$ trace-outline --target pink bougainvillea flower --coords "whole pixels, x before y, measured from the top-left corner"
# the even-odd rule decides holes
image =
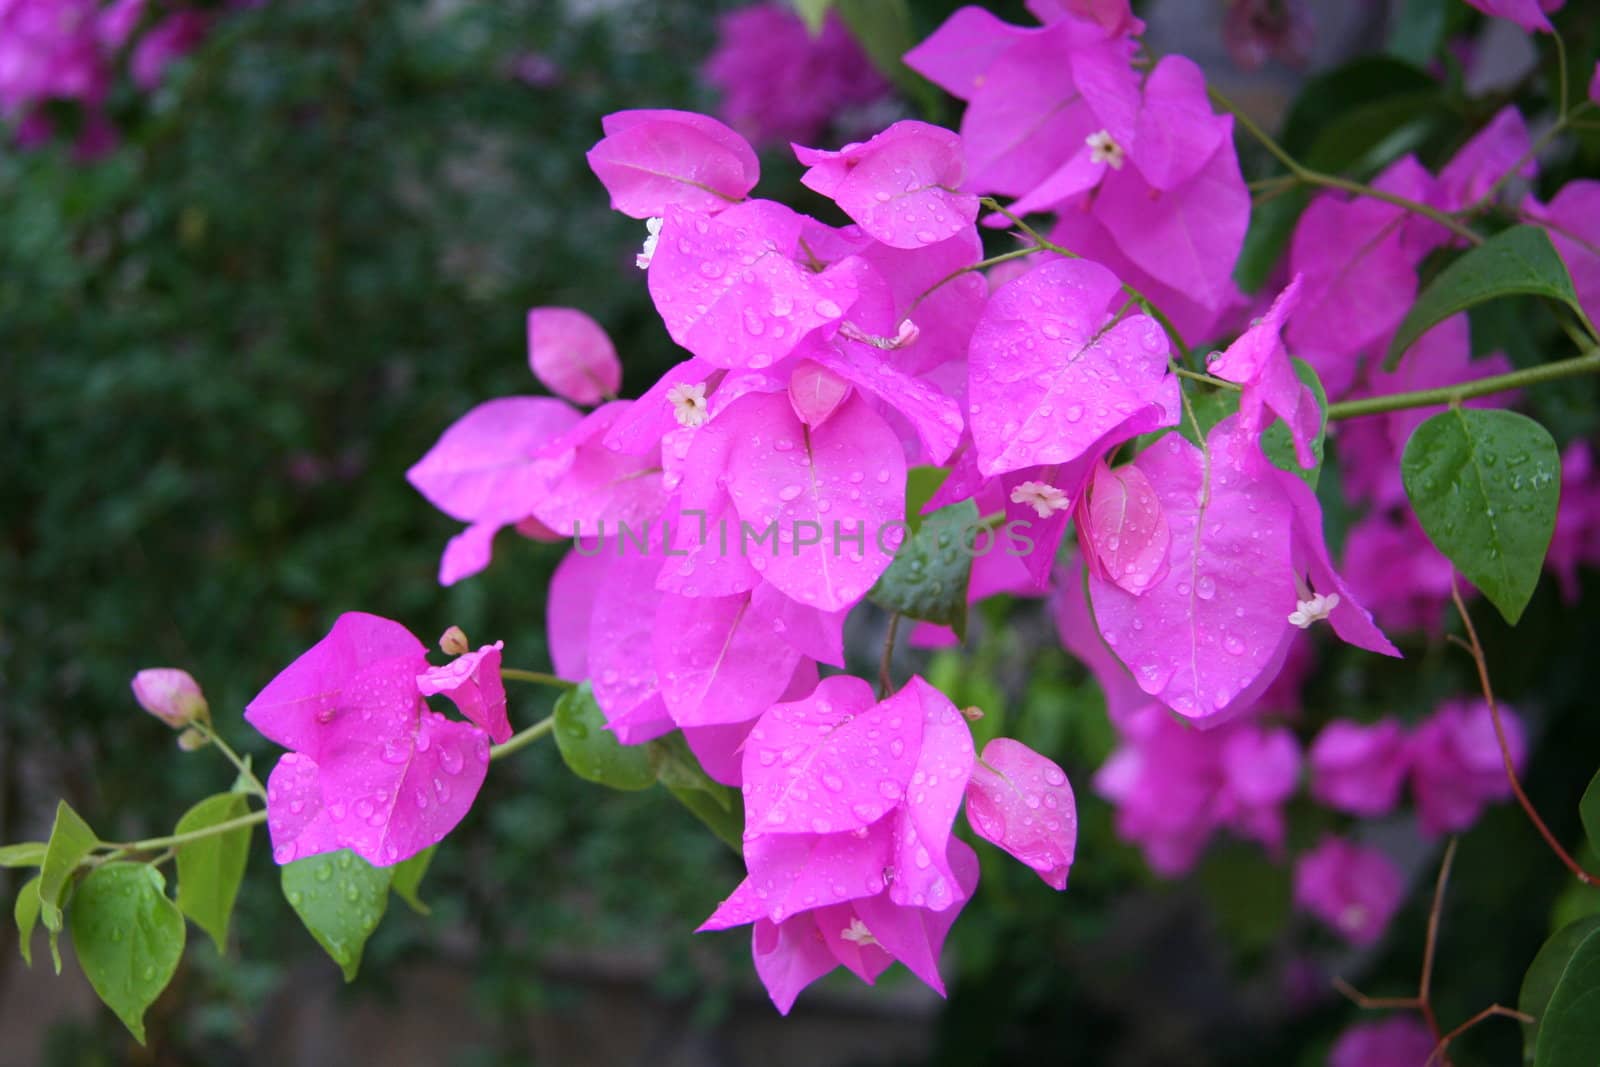
[[[850,395],[851,383],[814,360],[804,359],[796,365],[790,375],[788,393],[795,415],[808,426],[819,426],[826,421]]]
[[[1241,430],[1253,435],[1265,428],[1265,409],[1282,419],[1292,435],[1297,460],[1303,468],[1312,468],[1317,462],[1311,446],[1320,428],[1321,416],[1312,390],[1298,378],[1281,338],[1282,326],[1298,302],[1302,279],[1297,274],[1272,303],[1270,309],[1221,354],[1212,359],[1207,369],[1216,376],[1242,385],[1239,414]]]
[[[1460,150],[1442,169],[1439,176],[1440,206],[1446,210],[1455,211],[1475,204],[1515,168],[1517,176],[1529,182],[1537,176],[1538,165],[1530,150],[1531,143],[1526,125],[1519,110],[1513,105],[1503,109]]]
[[[1335,719],[1323,728],[1310,748],[1308,759],[1311,779],[1311,794],[1321,804],[1332,809],[1364,817],[1377,817],[1389,813],[1398,803],[1402,784],[1409,767],[1409,750],[1403,728],[1398,721],[1388,718],[1368,726],[1344,719]]]
[[[874,103],[889,94],[890,86],[876,70],[836,13],[829,11],[818,34],[812,36],[796,13],[784,3],[768,2],[742,7],[718,17],[718,44],[701,70],[707,82],[722,93],[721,115],[746,136],[759,144],[777,144],[814,139],[843,111]]]
[[[279,762],[268,782],[268,825],[278,863],[346,847],[378,866],[395,864],[440,841],[465,816],[481,786],[489,760],[489,737],[478,725],[450,720],[425,708],[423,688],[446,692],[499,728],[504,695],[498,675],[499,645],[471,653],[467,670],[430,669],[421,643],[400,624],[368,614],[348,613],[338,619],[329,634],[282,671],[246,708],[245,718],[270,739],[292,750]],[[495,713],[496,692],[501,698],[498,718]]]
[[[582,311],[562,307],[531,308],[527,317],[527,334],[530,366],[535,376],[555,394],[574,403],[589,406],[616,395],[621,385],[622,369],[611,340],[600,325]]]
[[[1532,220],[1545,228],[1571,275],[1580,303],[1591,316],[1600,314],[1600,180],[1578,179],[1566,183],[1546,206],[1530,199],[1523,204],[1523,212]]]
[[[960,899],[942,911],[897,904],[886,889],[842,903],[815,907],[778,921],[764,916],[756,890],[748,879],[700,929],[711,930],[753,923],[753,957],[758,974],[779,1012],[787,1014],[803,988],[841,964],[870,984],[896,959],[942,996],[945,988],[937,967],[942,945],[961,908],[976,888],[979,870],[975,853],[960,840],[951,839],[947,863],[958,875]]]
[[[869,982],[894,958],[942,994],[936,959],[945,933],[976,885],[976,858],[951,832],[975,763],[969,729],[949,700],[916,677],[892,697],[877,703],[868,683],[841,674],[822,680],[808,698],[774,705],[756,723],[745,742],[742,775],[746,808],[745,853],[748,877],[701,928],[714,930],[755,922],[757,968],[781,1010],[786,1011],[799,989],[840,962]]]
[[[429,668],[418,675],[418,687],[423,696],[443,694],[449,697],[464,717],[484,730],[496,744],[510,740],[512,732],[507,713],[506,696],[500,671],[503,642],[498,641],[475,651],[470,651],[460,655],[444,666]]]
[[[1465,0],[1472,6],[1490,16],[1507,19],[1514,22],[1528,32],[1554,32],[1547,14],[1562,9],[1566,0]]]
[[[1595,469],[1591,447],[1585,441],[1575,440],[1563,451],[1561,494],[1554,536],[1546,556],[1546,567],[1556,575],[1564,599],[1569,603],[1576,602],[1579,595],[1578,568],[1600,564],[1600,478]]]
[[[1445,701],[1414,731],[1411,741],[1412,788],[1423,830],[1435,834],[1469,830],[1489,803],[1510,799],[1512,792],[1489,706],[1481,699]],[[1520,774],[1528,751],[1523,726],[1517,712],[1502,704],[1498,708],[1512,762]]]
[[[1006,285],[992,296],[974,332],[971,346],[969,395],[972,432],[982,473],[990,475],[1072,460],[1177,420],[1177,384],[1168,371],[1168,342],[1153,319],[1139,314],[1113,319],[1125,302],[1120,282],[1108,269],[1084,260],[1052,260]]]
[[[1366,946],[1378,941],[1402,902],[1405,886],[1402,873],[1383,851],[1327,834],[1315,848],[1298,858],[1294,873],[1295,904],[1326,923],[1352,944]]]
[[[175,729],[183,727],[197,719],[205,720],[209,714],[207,702],[199,686],[188,672],[172,668],[148,668],[138,672],[132,680],[131,687],[136,700],[142,708]]]
[[[139,38],[132,55],[129,67],[134,83],[148,93],[159,86],[171,64],[195,49],[205,37],[212,25],[212,18],[207,12],[194,10],[182,10],[174,12],[156,23]]]
[[[870,344],[847,338],[843,329],[829,344],[808,345],[801,350],[810,352],[819,364],[854,387],[860,395],[870,400],[873,408],[887,417],[897,417],[909,426],[920,442],[924,459],[933,465],[946,462],[959,443],[964,426],[960,405],[929,379],[914,376],[898,369]]]
[[[1062,768],[1019,742],[1006,738],[995,738],[986,745],[967,788],[966,813],[975,832],[1033,868],[1048,885],[1064,890],[1075,851],[1077,831],[1076,801]]]
[[[1109,37],[1138,35],[1143,32],[1144,22],[1133,15],[1129,0],[1026,0],[1025,7],[1043,23],[1047,24],[1070,18],[1092,25]]]
[[[605,136],[587,154],[588,164],[610,193],[612,208],[638,220],[663,216],[672,205],[699,214],[713,214],[741,201],[759,180],[759,164],[754,151],[742,137],[718,120],[694,112],[667,110],[634,110],[611,113],[601,121]]]
[[[1153,871],[1165,877],[1177,877],[1192,868],[1215,830],[1225,827],[1276,850],[1282,845],[1285,829],[1282,806],[1296,790],[1300,768],[1298,746],[1288,729],[1264,730],[1253,722],[1241,721],[1205,731],[1196,730],[1156,705],[1147,705],[1123,721],[1123,743],[1095,773],[1094,789],[1117,807],[1115,826],[1120,837],[1140,847]]]
[[[667,498],[659,452],[634,456],[604,447],[605,434],[625,415],[633,401],[611,401],[592,411],[546,449],[567,462],[549,479],[543,494],[532,503],[531,514],[552,531],[576,537],[603,533],[607,524],[620,531],[621,525],[639,529],[662,514]]]
[[[849,265],[840,264],[818,275],[795,260],[802,223],[791,210],[767,201],[753,201],[711,219],[676,206],[666,209],[661,241],[650,265],[648,284],[652,299],[672,339],[701,359],[717,367],[763,370],[783,359],[814,327],[838,321],[856,298],[856,284]]]
[[[975,220],[979,203],[975,194],[961,192],[966,171],[961,138],[949,130],[911,119],[895,123],[863,144],[851,144],[836,152],[794,146],[797,159],[809,168],[800,180],[808,187],[833,201],[868,234],[891,247],[912,249],[934,244],[959,234]]]
[[[1380,1022],[1362,1023],[1349,1027],[1342,1033],[1329,1054],[1328,1067],[1426,1067],[1427,1061],[1434,1056],[1438,1042],[1423,1021],[1413,1014],[1397,1014]]]
[[[953,13],[943,24],[906,54],[904,58],[908,66],[961,100],[971,101],[987,81],[986,73],[1009,47],[1030,37],[1035,31],[1009,24],[985,9],[975,6],[965,6]]]

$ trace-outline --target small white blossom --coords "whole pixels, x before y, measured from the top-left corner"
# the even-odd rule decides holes
[[[645,220],[647,234],[641,251],[636,257],[636,266],[643,271],[650,266],[658,244],[659,236],[664,220],[660,217],[651,217]]]
[[[709,418],[704,383],[678,383],[668,390],[666,397],[673,407],[676,420],[682,426],[691,428],[701,426]]]
[[[840,935],[841,940],[850,941],[862,947],[879,944],[866,925],[857,917],[853,917],[850,926],[842,931]]]
[[[1107,163],[1113,170],[1120,170],[1125,163],[1125,152],[1122,146],[1116,142],[1108,130],[1102,129],[1086,137],[1085,142],[1091,150],[1091,163]]]
[[[1039,518],[1048,518],[1055,514],[1068,508],[1071,502],[1068,496],[1058,487],[1039,481],[1027,481],[1015,487],[1010,496],[1010,502],[1033,507]]]
[[[1340,603],[1339,594],[1315,594],[1310,599],[1297,601],[1297,609],[1288,616],[1288,621],[1298,628],[1307,629],[1315,622],[1327,619]]]

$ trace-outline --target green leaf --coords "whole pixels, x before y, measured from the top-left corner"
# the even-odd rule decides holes
[[[680,733],[675,732],[649,743],[648,748],[655,773],[661,784],[693,814],[709,827],[717,837],[737,852],[742,850],[743,822],[743,803],[735,791],[711,779],[699,764]]]
[[[1392,371],[1406,351],[1423,334],[1443,320],[1470,307],[1506,295],[1533,295],[1561,301],[1582,316],[1570,275],[1543,228],[1521,224],[1505,230],[1457,258],[1434,278],[1404,318],[1390,344],[1384,366]]]
[[[580,778],[619,790],[634,791],[647,788],[656,781],[649,754],[641,746],[627,746],[620,743],[613,732],[606,728],[604,715],[594,697],[589,683],[585,682],[578,686],[565,690],[556,702],[554,734],[558,749],[566,765]]]
[[[99,997],[122,1021],[141,1044],[145,1041],[143,1018],[147,1008],[170,982],[183,951],[186,933],[184,921],[176,905],[165,895],[165,879],[154,866],[136,863],[110,863],[89,873],[76,890],[70,912],[70,930],[79,963]]]
[[[911,618],[951,626],[961,638],[965,638],[969,587],[978,517],[976,503],[967,499],[926,516],[919,529],[900,546],[891,564],[868,595],[871,600],[888,610]],[[993,530],[984,535],[990,552],[1000,550]]]
[[[1402,480],[1415,512],[1431,542],[1515,625],[1534,591],[1553,532],[1559,495],[1560,459],[1554,442],[1543,426],[1513,411],[1455,408],[1431,417],[1413,432],[1402,457]]]
[[[420,852],[392,868],[393,873],[391,888],[415,912],[421,915],[431,915],[431,910],[420,898],[417,891],[437,848],[437,844]]]
[[[177,907],[212,937],[220,953],[225,952],[231,913],[246,867],[252,828],[246,826],[179,845],[176,860],[178,884]],[[211,827],[248,814],[248,802],[243,794],[230,792],[209,797],[192,807],[177,823],[176,834],[182,834]]]
[[[385,913],[394,868],[377,868],[346,849],[288,863],[281,868],[282,892],[307,929],[343,971],[346,982],[353,981],[357,975],[364,947]]]
[[[0,868],[39,867],[43,862],[47,846],[45,842],[24,842],[16,844],[0,847]]]
[[[1297,376],[1312,389],[1320,412],[1319,429],[1311,445],[1316,462],[1310,470],[1300,466],[1294,450],[1292,435],[1282,420],[1276,420],[1263,431],[1261,441],[1263,451],[1274,464],[1301,477],[1313,489],[1317,489],[1324,459],[1328,404],[1325,390],[1315,370],[1307,363],[1297,357],[1291,357]]]
[[[36,876],[22,885],[14,905],[13,913],[19,936],[19,949],[26,965],[31,968],[31,939],[38,920],[40,907],[39,886],[40,878]]]
[[[1597,771],[1581,798],[1579,807],[1580,815],[1591,849],[1600,854],[1600,771]]]
[[[1534,1064],[1538,1067],[1594,1067],[1596,1051],[1600,1046],[1600,930],[1592,930],[1575,945],[1550,996],[1548,1005],[1538,1024]]]
[[[1533,1017],[1533,1022],[1522,1024],[1524,1043],[1524,1063],[1534,1064],[1539,1030],[1553,993],[1577,946],[1600,928],[1600,916],[1590,916],[1565,926],[1550,937],[1539,950],[1524,976],[1518,1000],[1518,1010]]]
[[[791,0],[793,8],[805,23],[809,33],[814,37],[819,35],[825,22],[828,11],[833,7],[834,0]]]
[[[95,833],[64,800],[59,802],[51,834],[42,863],[39,887],[42,919],[47,929],[58,933],[63,928],[63,914],[60,904],[70,877],[82,860],[98,843]]]
[[[946,468],[926,466],[913,466],[907,470],[906,504],[906,522],[913,532],[919,528],[924,518],[921,511],[937,492],[950,473]]]
[[[918,43],[907,0],[837,0],[826,6],[836,7],[840,16],[875,67],[928,117],[936,116],[943,99],[938,88],[905,65],[901,57]],[[797,0],[814,4],[817,0]]]

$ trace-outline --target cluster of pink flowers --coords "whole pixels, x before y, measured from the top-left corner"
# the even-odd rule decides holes
[[[878,73],[836,12],[829,11],[815,37],[789,4],[768,1],[739,8],[719,17],[717,46],[702,68],[704,79],[721,93],[720,114],[731,126],[758,145],[782,145],[793,141],[808,142],[818,138],[852,109],[867,109],[890,94],[890,84]]]
[[[40,143],[53,135],[45,105],[53,101],[70,101],[82,106],[84,118],[77,145],[80,156],[97,156],[114,145],[117,134],[103,111],[122,54],[128,51],[128,69],[137,88],[147,92],[158,86],[171,62],[192,50],[206,34],[214,15],[198,8],[152,9],[146,0],[116,0],[108,5],[96,0],[0,0],[0,119],[15,125],[17,139],[25,146]]]
[[[959,132],[909,120],[836,150],[793,146],[807,185],[851,220],[838,227],[751,194],[761,175],[752,145],[722,121],[680,110],[612,113],[587,159],[618,211],[640,221],[642,281],[683,361],[626,400],[617,352],[601,326],[574,308],[535,308],[527,317],[531,372],[554,395],[494,399],[465,414],[407,474],[420,494],[466,527],[444,549],[438,577],[448,585],[487,567],[498,532],[575,542],[552,579],[547,608],[551,658],[563,678],[586,681],[617,740],[637,745],[679,730],[708,775],[744,793],[746,876],[704,927],[752,926],[756,968],[782,1011],[812,980],[841,964],[869,982],[896,959],[937,990],[939,946],[978,882],[973,852],[951,834],[963,802],[972,829],[1063,889],[1076,845],[1075,799],[1060,766],[1006,738],[976,756],[965,716],[920,677],[885,695],[844,671],[843,622],[884,577],[907,540],[907,473],[918,465],[946,470],[923,514],[958,504],[1023,537],[974,562],[968,596],[1048,595],[1064,644],[1096,673],[1123,743],[1094,780],[1117,808],[1117,827],[1165,875],[1187,870],[1219,829],[1282,850],[1286,804],[1310,763],[1312,796],[1338,811],[1369,818],[1392,811],[1408,774],[1425,831],[1460,830],[1506,787],[1486,707],[1451,703],[1416,729],[1330,724],[1304,759],[1294,732],[1263,717],[1296,711],[1314,626],[1371,653],[1399,655],[1363,603],[1417,626],[1449,584],[1399,521],[1398,449],[1426,411],[1372,419],[1340,436],[1351,494],[1375,509],[1346,554],[1364,580],[1345,582],[1329,557],[1319,503],[1305,476],[1317,466],[1324,413],[1288,355],[1304,354],[1336,397],[1459,382],[1501,364],[1470,360],[1464,317],[1439,325],[1389,375],[1373,366],[1416,292],[1418,263],[1451,234],[1387,202],[1323,194],[1301,219],[1281,282],[1253,309],[1231,278],[1251,211],[1227,116],[1213,113],[1200,69],[1178,56],[1135,65],[1140,24],[1123,2],[1030,0],[1041,26],[1017,27],[964,7],[905,58],[967,104]],[[342,847],[388,865],[440,839],[466,812],[506,723],[495,645],[435,669],[399,624],[349,615],[250,704],[249,721],[288,749],[269,783],[270,824],[279,861]],[[1300,903],[1354,941],[1375,939],[1398,904],[1402,881],[1382,854],[1333,836],[1299,861]],[[1408,157],[1377,179],[1380,188],[1450,209],[1478,202],[1521,157],[1527,131],[1510,111],[1434,177]],[[1194,439],[1175,431],[1184,417],[1175,338],[1234,338],[1208,370],[1239,387],[1239,410]],[[1076,256],[1037,249],[983,277],[979,197],[1008,195],[1014,214],[1051,213],[1053,238]],[[1564,504],[1563,576],[1600,544],[1600,490]],[[1543,213],[1577,232],[1593,222],[1557,197]],[[1268,459],[1262,435],[1282,423],[1293,458]],[[1402,549],[1413,585],[1370,575]],[[449,694],[469,723],[427,711],[424,696]],[[1581,241],[1563,250],[1575,272],[1600,266]],[[1524,751],[1519,724],[1504,711],[1515,757]]]

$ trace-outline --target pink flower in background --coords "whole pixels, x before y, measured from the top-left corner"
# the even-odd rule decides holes
[[[1350,527],[1344,548],[1343,574],[1379,624],[1391,631],[1421,630],[1435,632],[1442,624],[1450,597],[1452,565],[1432,544],[1409,509],[1395,513],[1373,512]],[[1471,590],[1464,584],[1464,595]]]
[[[1282,808],[1297,787],[1300,771],[1300,751],[1291,731],[1243,721],[1203,731],[1185,723],[1158,706],[1148,706],[1125,721],[1122,744],[1099,769],[1094,780],[1095,790],[1115,805],[1118,836],[1139,846],[1153,870],[1164,877],[1178,877],[1193,867],[1213,833],[1224,827],[1275,850],[1282,846],[1286,826]]]
[[[1512,793],[1489,706],[1481,699],[1445,701],[1414,732],[1411,739],[1412,787],[1422,828],[1432,834],[1461,831],[1472,827],[1488,804],[1511,799]],[[1502,703],[1498,708],[1513,764],[1521,774],[1528,751],[1520,716]]]
[[[1308,59],[1314,39],[1315,24],[1305,0],[1226,0],[1226,13],[1223,18],[1222,35],[1229,55],[1237,66],[1246,71],[1256,71],[1272,57],[1291,67],[1303,67]]]
[[[1312,796],[1323,806],[1358,816],[1374,817],[1386,814],[1396,806],[1408,765],[1409,751],[1403,729],[1398,721],[1389,718],[1369,726],[1337,718],[1323,728],[1311,746],[1308,759],[1310,770]]]
[[[1600,180],[1576,179],[1565,184],[1547,204],[1542,204],[1530,197],[1521,208],[1527,219],[1544,227],[1570,273],[1581,305],[1592,317],[1600,314]]]
[[[1578,567],[1600,565],[1600,473],[1595,470],[1592,447],[1580,439],[1569,444],[1562,457],[1561,493],[1554,535],[1546,556],[1546,567],[1556,575],[1564,599],[1570,603],[1577,601],[1579,594]]]
[[[136,700],[142,708],[175,729],[180,728],[197,719],[205,719],[208,715],[208,706],[202,691],[192,676],[182,670],[170,668],[150,668],[139,671],[132,680],[131,687]]]
[[[1488,15],[1508,19],[1530,32],[1554,32],[1547,14],[1562,9],[1566,0],[1466,0],[1467,3]]]
[[[1294,872],[1294,893],[1296,905],[1323,921],[1354,945],[1370,945],[1380,939],[1403,900],[1405,885],[1401,872],[1383,851],[1327,834],[1315,848],[1298,858]]]
[[[1424,1067],[1433,1055],[1437,1042],[1425,1024],[1413,1014],[1399,1014],[1380,1022],[1357,1024],[1344,1031],[1329,1053],[1328,1067]]]
[[[1476,203],[1517,166],[1516,175],[1529,182],[1537,176],[1539,166],[1530,153],[1531,141],[1522,115],[1514,105],[1502,110],[1460,150],[1440,172],[1441,206],[1446,210],[1458,210]]]
[[[325,637],[276,676],[246,707],[245,718],[269,739],[292,751],[281,757],[267,781],[268,826],[278,864],[347,847],[378,867],[396,864],[440,841],[471,808],[488,768],[490,736],[509,737],[497,643],[441,668],[429,667],[422,644],[399,623],[364,613],[345,613]],[[447,694],[471,722],[454,721],[427,709],[423,693]]]
[[[812,37],[789,5],[781,3],[757,3],[720,16],[718,45],[701,69],[706,81],[722,93],[721,116],[747,137],[761,145],[815,141],[844,110],[873,103],[887,96],[891,89],[835,13],[829,12],[817,37]]]

